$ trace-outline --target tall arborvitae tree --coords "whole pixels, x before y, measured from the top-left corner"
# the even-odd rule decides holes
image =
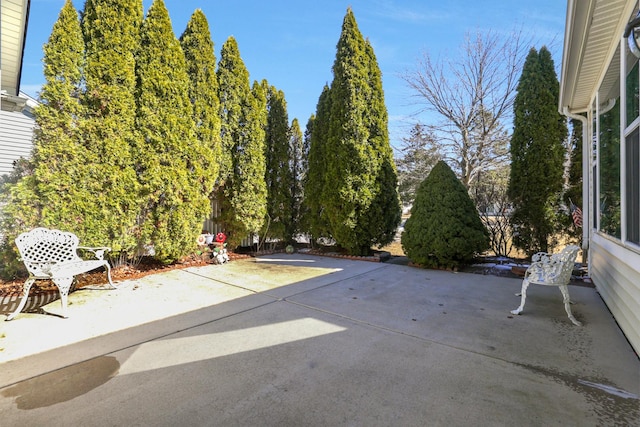
[[[557,216],[560,211],[558,204],[563,182],[564,141],[567,132],[565,123],[557,110],[559,85],[549,51],[544,46],[539,53],[532,47],[525,62],[517,90],[514,106],[514,131],[511,142],[511,172],[508,193],[514,207],[511,221],[514,228],[514,244],[529,254],[548,250],[551,238],[557,229]]]
[[[67,0],[61,11],[58,20],[54,25],[48,43],[44,45],[44,74],[46,82],[40,93],[41,104],[35,110],[37,127],[35,133],[33,160],[38,199],[42,207],[39,224],[78,232],[78,216],[82,200],[91,196],[85,192],[83,185],[77,185],[88,178],[86,166],[88,153],[81,143],[81,135],[80,130],[84,113],[80,102],[84,51],[84,46],[78,14],[71,1]]]
[[[315,118],[315,114],[312,114],[309,118],[305,127],[305,131],[303,136],[302,159],[302,169],[304,172],[303,187],[304,191],[304,183],[306,178],[308,174],[309,162],[309,156],[311,141],[311,137],[314,127]]]
[[[115,252],[128,256],[134,252],[139,241],[139,231],[137,227],[139,208],[139,187],[133,164],[132,148],[136,140],[135,123],[136,112],[135,93],[136,82],[135,59],[140,44],[139,33],[143,15],[142,0],[87,0],[82,18],[82,27],[85,41],[86,55],[85,77],[86,83],[86,95],[84,99],[87,111],[87,119],[82,130],[85,145],[92,156],[86,163],[92,165],[91,174],[82,184],[91,195],[85,201],[85,214],[78,216],[78,228],[82,230],[81,236],[87,245],[110,245]]]
[[[285,234],[291,239],[300,231],[300,220],[302,212],[302,202],[304,195],[303,183],[306,175],[305,156],[305,143],[297,117],[292,122],[289,132],[289,144],[291,152],[290,168],[292,174],[290,206],[291,217],[287,225],[288,229],[285,230]]]
[[[18,181],[7,185],[3,192],[3,199],[0,203],[3,207],[1,235],[6,239],[1,254],[3,277],[9,277],[14,273],[17,255],[14,251],[13,239],[21,232],[36,226],[48,226],[78,232],[77,224],[84,213],[83,207],[89,196],[82,185],[87,178],[87,153],[80,142],[80,126],[84,113],[80,102],[84,49],[84,44],[77,12],[71,1],[67,0],[60,13],[48,41],[44,46],[44,74],[46,82],[40,93],[40,104],[35,108],[36,125],[33,154],[29,165]]]
[[[221,170],[222,192],[222,217],[231,247],[237,245],[249,234],[259,232],[264,223],[266,212],[266,202],[267,192],[264,178],[266,169],[264,153],[265,133],[267,115],[265,94],[259,84],[255,84],[252,92],[249,82],[249,74],[240,56],[236,40],[231,36],[223,45],[217,72],[219,91],[222,141],[225,154]]]
[[[376,178],[376,193],[371,209],[367,215],[366,224],[368,225],[371,244],[380,248],[385,245],[391,243],[395,237],[396,230],[401,220],[401,203],[398,191],[397,171],[391,146],[389,141],[388,128],[388,114],[384,98],[384,93],[382,85],[382,75],[372,46],[367,39],[365,48],[369,62],[369,83],[372,89],[370,99],[366,102],[370,107],[369,121],[368,125],[371,143],[378,156],[381,166],[380,170]]]
[[[291,231],[291,206],[292,194],[291,190],[293,179],[290,162],[291,156],[291,150],[289,138],[289,128],[285,97],[283,92],[263,80],[262,87],[267,97],[267,108],[268,114],[266,132],[265,155],[266,167],[265,180],[267,188],[267,219],[269,226],[268,235],[274,237],[288,241],[293,237],[286,234]]]
[[[397,193],[397,178],[387,130],[388,118],[382,89],[381,74],[371,45],[362,37],[350,7],[344,19],[333,69],[334,76],[330,91],[330,119],[325,153],[332,154],[326,161],[326,174],[321,198],[332,235],[338,244],[354,254],[369,254],[372,245],[383,245],[391,241],[400,218],[400,205]]]
[[[325,183],[326,168],[329,158],[325,155],[328,134],[330,113],[330,91],[329,86],[325,85],[317,103],[316,115],[311,117],[307,125],[308,152],[307,157],[307,172],[304,183],[303,217],[302,218],[305,230],[312,235],[312,242],[321,237],[330,237],[329,227],[325,209],[322,203],[322,194]]]
[[[193,248],[205,217],[210,208],[208,196],[198,184],[203,182],[200,154],[201,150],[195,136],[192,107],[189,97],[190,83],[184,55],[179,42],[175,37],[167,10],[162,0],[155,0],[149,9],[141,30],[141,42],[144,47],[140,52],[138,62],[138,86],[137,90],[138,110],[137,124],[141,135],[139,142],[137,162],[138,172],[144,195],[143,213],[144,217],[143,232],[144,242],[152,244],[157,259],[163,262],[172,262],[189,253]]]
[[[307,189],[309,180],[309,159],[312,135],[314,127],[315,116],[313,113],[309,118],[306,125],[303,137],[302,158],[301,168],[303,172],[300,184],[302,188],[299,213],[298,226],[298,232],[307,234],[311,234],[310,219],[307,196],[308,197]]]
[[[240,56],[237,43],[232,36],[227,41],[223,44],[216,74],[219,87],[218,97],[220,102],[219,113],[221,128],[221,144],[222,150],[220,162],[220,181],[223,186],[231,177],[233,173],[232,154],[243,125],[243,103],[248,99],[250,90],[249,83],[249,75]]]
[[[201,191],[207,195],[211,193],[218,178],[221,149],[218,85],[215,71],[216,67],[216,60],[208,22],[203,12],[198,8],[193,14],[180,40],[187,64],[187,69],[191,83],[189,91],[189,97],[193,106],[193,115],[198,143],[196,147],[200,152],[197,167],[202,169]]]

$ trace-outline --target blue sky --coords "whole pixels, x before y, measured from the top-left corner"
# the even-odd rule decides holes
[[[544,44],[552,51],[558,72],[560,67],[566,8],[566,2],[559,0],[515,1],[503,0],[479,1],[447,0],[322,0],[243,0],[165,0],[176,36],[181,36],[193,11],[198,8],[202,9],[208,20],[218,61],[221,46],[230,35],[236,38],[242,58],[250,74],[251,81],[264,79],[285,93],[290,121],[297,117],[303,131],[309,116],[315,112],[316,103],[324,85],[332,80],[331,70],[342,23],[347,7],[351,6],[361,32],[373,45],[383,76],[383,85],[389,116],[389,127],[392,145],[398,148],[410,125],[416,121],[416,99],[400,77],[401,73],[415,69],[419,58],[425,50],[435,57],[456,57],[467,31],[488,30],[510,33],[515,27],[522,27],[536,38],[538,48]],[[32,0],[21,84],[21,90],[35,97],[44,80],[42,69],[42,50],[65,0]],[[80,10],[84,8],[84,0],[74,0],[75,7]],[[143,0],[145,13],[153,1]]]

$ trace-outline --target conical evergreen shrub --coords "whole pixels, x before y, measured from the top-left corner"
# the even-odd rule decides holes
[[[411,261],[426,267],[454,269],[471,261],[475,255],[489,248],[489,240],[488,233],[481,221],[475,207],[464,186],[444,161],[439,161],[418,189],[411,212],[411,216],[407,219],[401,241],[403,249]]]

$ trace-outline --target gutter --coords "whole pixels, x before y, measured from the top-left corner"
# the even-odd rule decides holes
[[[26,45],[27,32],[30,12],[30,6],[31,0],[27,0],[24,4],[25,9],[24,25],[22,36],[22,45],[20,51],[19,63],[17,76],[16,89],[16,94],[19,95],[20,89],[20,85],[22,74],[23,63],[24,57],[24,52]]]
[[[589,121],[587,117],[577,114],[571,113],[568,107],[564,106],[562,110],[562,114],[570,118],[578,120],[582,122],[582,146],[583,152],[582,171],[583,175],[582,202],[583,224],[582,229],[582,246],[583,252],[588,251],[589,245],[589,230],[588,228],[590,223],[588,206],[589,200],[589,172],[590,172],[588,159],[589,153],[589,138],[588,125]]]

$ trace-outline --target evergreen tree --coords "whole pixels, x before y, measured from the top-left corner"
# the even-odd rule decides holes
[[[268,113],[266,131],[265,156],[266,165],[265,180],[267,188],[267,212],[269,224],[269,235],[288,241],[292,239],[291,229],[292,211],[292,193],[293,179],[290,161],[292,156],[289,135],[288,117],[284,93],[273,86],[269,86],[264,79],[261,85],[267,96],[267,109]]]
[[[125,257],[133,254],[139,241],[139,231],[137,225],[139,210],[139,187],[133,164],[132,148],[136,140],[135,123],[136,112],[135,93],[136,82],[135,67],[135,58],[140,46],[139,34],[143,11],[141,0],[87,0],[82,17],[82,27],[85,43],[86,59],[85,72],[86,94],[83,100],[88,114],[82,130],[85,146],[90,156],[84,161],[91,166],[90,172],[81,183],[90,195],[84,199],[83,211],[77,216],[78,224],[76,230],[83,241],[88,245],[110,245],[115,253],[119,253]]]
[[[292,239],[301,229],[302,202],[304,195],[303,183],[306,175],[305,162],[305,142],[297,118],[292,121],[289,131],[289,144],[291,151],[291,159],[290,166],[292,174],[290,206],[291,217],[287,224],[288,228],[285,231],[285,235]]]
[[[330,112],[330,91],[329,86],[325,85],[317,103],[316,115],[311,117],[307,125],[308,144],[307,165],[307,172],[304,183],[303,218],[304,228],[312,235],[312,242],[321,237],[330,237],[331,235],[325,209],[322,203],[322,194],[325,183],[326,168],[329,159],[326,155],[326,149]]]
[[[514,228],[514,244],[530,255],[539,251],[548,251],[551,236],[557,231],[559,208],[559,197],[562,190],[564,149],[563,142],[567,133],[565,122],[557,110],[559,89],[559,85],[554,69],[553,61],[548,50],[543,46],[538,54],[532,47],[525,62],[517,90],[514,106],[514,129],[510,150],[512,163],[508,193],[514,207],[511,221]]]
[[[137,91],[138,105],[137,125],[141,135],[138,148],[138,173],[144,196],[143,213],[144,217],[143,232],[144,243],[152,243],[157,259],[163,262],[173,262],[191,251],[201,230],[202,222],[210,208],[208,195],[198,183],[204,182],[200,157],[202,150],[195,137],[192,107],[189,97],[190,83],[184,55],[179,42],[174,35],[167,10],[162,0],[155,0],[149,9],[141,30],[141,42],[144,47],[140,52],[137,70],[139,83]]]
[[[1,232],[4,241],[0,256],[2,260],[2,276],[6,278],[13,276],[20,270],[13,242],[17,234],[37,226],[55,227],[76,232],[80,231],[77,226],[85,212],[83,208],[89,195],[84,188],[83,181],[87,179],[87,153],[81,142],[80,127],[84,114],[80,99],[82,79],[84,44],[77,11],[71,1],[66,0],[44,48],[44,76],[46,81],[40,93],[40,103],[35,110],[36,126],[32,159],[21,162],[20,172],[3,186],[1,206],[3,207]]]
[[[235,38],[231,37],[223,44],[217,72],[219,87],[220,110],[223,150],[228,157],[221,171],[223,186],[222,216],[231,247],[237,245],[249,234],[259,232],[265,221],[267,190],[265,182],[265,131],[267,120],[266,97],[260,85],[255,83],[252,91],[249,82],[249,74],[241,58]]]
[[[311,136],[313,131],[315,119],[315,115],[313,113],[309,118],[305,127],[305,131],[303,137],[301,158],[303,175],[306,180],[308,174],[309,162],[309,156],[311,141]],[[303,190],[304,188],[304,178],[303,180]]]
[[[489,248],[489,240],[488,233],[481,221],[473,202],[463,184],[444,161],[439,161],[421,184],[416,195],[410,216],[405,223],[405,228],[401,238],[402,246],[409,259],[416,263],[427,267],[454,268],[470,262],[475,255]]]
[[[325,180],[321,198],[332,235],[338,244],[353,254],[369,254],[372,245],[381,246],[392,241],[400,216],[400,206],[397,191],[397,178],[387,130],[388,119],[382,87],[381,74],[371,45],[362,37],[350,7],[344,19],[333,69],[334,78],[330,90],[330,119],[325,153],[331,153],[331,158],[327,159]]]
[[[303,142],[301,164],[302,175],[300,184],[302,189],[300,194],[301,194],[298,229],[299,232],[311,234],[311,217],[308,205],[309,199],[308,201],[309,195],[308,191],[309,185],[309,173],[310,175],[309,163],[311,141],[316,117],[313,113],[309,118],[306,125],[303,137]],[[310,240],[313,244],[313,239]]]
[[[40,97],[41,104],[35,110],[36,121],[35,142],[33,156],[37,202],[42,208],[40,212],[40,225],[64,229],[76,232],[78,214],[84,198],[90,197],[79,183],[87,178],[86,162],[88,153],[81,144],[81,135],[79,131],[84,113],[80,101],[83,67],[84,47],[78,14],[71,1],[67,1],[63,7],[47,43],[44,47],[44,72],[46,83],[41,90]]]
[[[402,156],[396,162],[398,168],[399,192],[402,202],[406,206],[412,205],[414,199],[419,185],[422,183],[441,156],[438,150],[434,135],[426,131],[424,125],[416,124],[411,130],[409,136],[403,139]]]
[[[380,248],[394,240],[397,227],[401,220],[401,204],[398,192],[398,186],[397,171],[391,146],[389,141],[388,128],[388,117],[382,84],[382,77],[372,45],[367,39],[365,47],[369,63],[369,83],[372,90],[371,98],[365,102],[370,105],[368,126],[370,134],[370,141],[379,157],[381,167],[376,178],[376,195],[370,210],[363,218],[368,227],[371,244]]]
[[[233,172],[232,155],[243,126],[243,105],[249,97],[250,88],[249,83],[249,75],[240,56],[237,43],[233,37],[229,37],[222,47],[216,75],[219,87],[218,97],[220,103],[219,112],[221,128],[221,146],[222,150],[220,162],[220,182],[223,186],[232,176]]]
[[[200,151],[197,167],[202,178],[201,185],[203,194],[210,195],[218,178],[221,147],[218,87],[216,73],[216,61],[213,44],[207,20],[203,12],[198,8],[193,14],[180,40],[187,64],[187,69],[190,79],[189,97],[193,107],[193,119],[196,126],[196,135],[198,144],[194,147]]]

